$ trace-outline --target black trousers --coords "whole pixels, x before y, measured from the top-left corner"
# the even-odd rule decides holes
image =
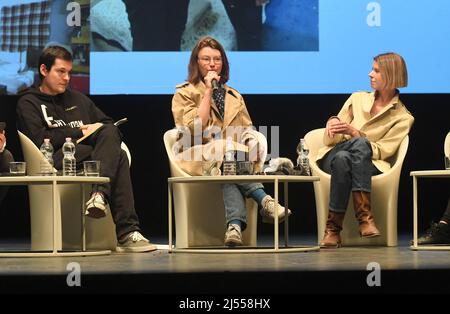
[[[14,161],[14,159],[12,155],[9,151],[5,149],[2,154],[1,152],[0,155],[0,172],[9,172],[9,164],[10,162]],[[5,198],[9,188],[8,186],[0,186],[0,206]]]
[[[108,200],[116,227],[116,232],[118,239],[127,234],[133,231],[140,231],[139,220],[135,210],[134,197],[128,159],[126,154],[120,147],[122,141],[120,132],[118,128],[111,124],[106,124],[87,139],[83,141],[83,144],[76,144],[76,150],[75,157],[77,161],[77,168],[82,167],[82,162],[86,160],[100,160],[100,176],[110,177],[110,183],[93,186],[93,190],[103,192]],[[62,169],[62,163],[63,155],[61,149],[55,153],[54,160],[55,168]]]

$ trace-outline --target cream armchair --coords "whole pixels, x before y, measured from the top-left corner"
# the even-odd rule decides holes
[[[225,211],[222,191],[219,184],[188,184],[182,183],[173,185],[174,204],[175,216],[176,248],[183,248],[209,246],[224,246],[224,235],[226,230]],[[244,246],[256,246],[257,228],[257,204],[252,200],[247,199],[247,228],[242,234]],[[164,135],[164,142],[169,161],[171,173],[172,177],[189,177],[190,175],[182,170],[176,162],[172,148],[176,142],[177,132],[176,128],[168,131]]]
[[[446,136],[444,143],[444,154],[450,161],[450,131]]]
[[[341,233],[342,241],[343,246],[364,245],[376,245],[397,246],[397,209],[398,191],[401,169],[407,150],[410,137],[406,136],[402,142],[396,154],[389,159],[392,168],[385,173],[378,175],[372,177],[372,189],[371,198],[372,210],[377,226],[381,233],[381,237],[369,238],[360,238],[358,224],[354,214],[352,200],[350,197],[348,206]],[[309,155],[312,174],[320,177],[320,181],[314,182],[315,197],[317,208],[318,234],[318,241],[320,242],[324,234],[325,227],[328,213],[331,176],[320,169],[316,162],[313,162],[316,158],[318,150],[323,146],[323,136],[325,128],[313,130],[306,134],[305,138],[305,142],[310,151]]]
[[[59,215],[56,220],[57,224],[57,239],[56,248],[59,250],[65,250],[80,249],[81,229],[81,213],[80,206],[82,201],[81,188],[78,184],[59,185],[57,189],[57,206]],[[28,187],[29,193],[30,214],[31,220],[31,240],[32,250],[50,250],[53,248],[52,221],[52,196],[50,187],[33,185]],[[115,251],[117,242],[114,222],[108,205],[108,213],[106,217],[99,219],[94,219],[86,216],[86,248],[89,250],[109,249]],[[18,131],[20,141],[24,157],[27,164],[27,169],[28,175],[37,175],[40,170],[40,162],[42,158],[42,154],[36,145],[24,134]],[[123,142],[122,149],[130,156],[129,150]],[[85,198],[86,200],[90,197],[86,194]],[[130,164],[131,160],[129,156]]]

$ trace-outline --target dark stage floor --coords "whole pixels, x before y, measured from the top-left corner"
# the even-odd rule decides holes
[[[114,254],[107,256],[79,257],[23,258],[0,258],[0,293],[142,293],[156,295],[170,295],[181,300],[186,295],[192,298],[202,295],[270,296],[278,298],[285,294],[289,295],[351,293],[450,293],[450,251],[410,251],[409,246],[409,236],[402,236],[398,247],[352,247],[304,253],[215,254],[169,253],[165,250],[136,254]],[[4,251],[19,247],[27,247],[26,243],[18,241],[12,242],[3,239],[0,243],[0,249]],[[305,244],[314,244],[314,238],[294,238],[293,241]],[[67,280],[73,284],[79,280],[80,286],[68,286]],[[80,270],[80,274],[72,272],[77,266]],[[165,240],[161,238],[159,243],[165,244]],[[268,237],[264,242],[271,243]]]

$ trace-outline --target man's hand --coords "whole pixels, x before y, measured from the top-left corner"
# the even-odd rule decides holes
[[[79,128],[82,130],[83,134],[83,136],[91,134],[94,132],[104,124],[102,123],[95,123],[93,124],[89,124],[83,125]]]

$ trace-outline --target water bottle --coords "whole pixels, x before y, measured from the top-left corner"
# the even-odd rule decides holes
[[[43,156],[40,162],[40,174],[43,175],[52,175],[54,174],[53,167],[54,164],[53,159],[53,154],[54,150],[53,147],[48,138],[46,138],[42,144],[40,148],[40,150]]]
[[[223,175],[236,175],[236,166],[234,146],[233,146],[231,138],[227,138],[226,151],[225,155],[225,159],[223,163]]]
[[[297,165],[301,170],[302,168],[302,175],[311,175],[309,160],[308,153],[309,155],[309,150],[306,146],[303,138],[299,140],[301,141],[297,147],[298,158],[297,159]]]
[[[76,167],[75,150],[75,146],[71,138],[67,137],[65,142],[63,146],[62,151],[64,155],[63,162],[63,175],[66,176],[75,176],[76,174]]]

